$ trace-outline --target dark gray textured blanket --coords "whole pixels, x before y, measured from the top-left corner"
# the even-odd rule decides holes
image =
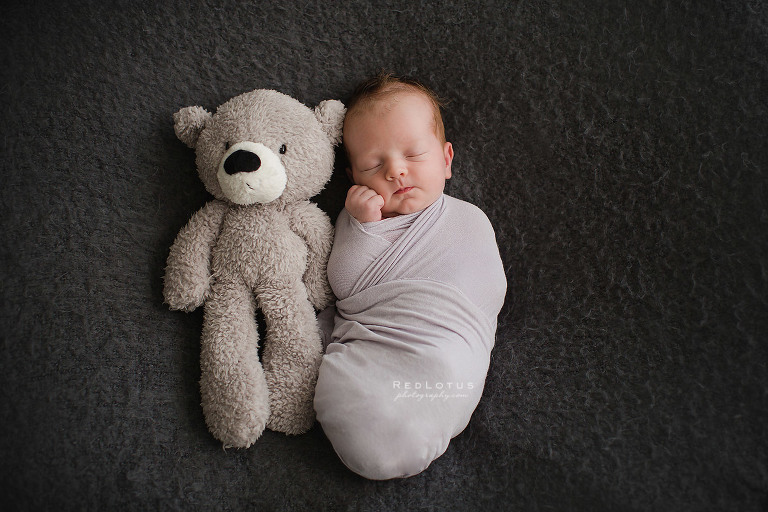
[[[768,505],[768,184],[768,5],[760,1],[671,1],[299,2],[190,2],[5,2],[0,20],[1,177],[0,481],[3,510],[606,510],[764,510]],[[197,104],[212,109],[234,95],[256,88],[275,88],[313,106],[325,98],[346,99],[356,82],[383,67],[423,79],[451,102],[445,112],[446,133],[457,154],[446,193],[480,206],[494,225],[509,285],[483,398],[467,428],[423,474],[402,481],[368,482],[343,467],[319,426],[301,437],[268,432],[247,451],[224,451],[206,429],[199,403],[199,340],[203,314],[172,313],[161,303],[163,266],[175,234],[208,198],[195,172],[193,153],[174,137],[171,115],[182,107]],[[342,207],[347,183],[340,162],[337,175],[316,202],[334,218]]]

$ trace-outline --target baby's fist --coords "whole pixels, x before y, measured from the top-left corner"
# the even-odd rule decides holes
[[[385,203],[384,198],[372,189],[362,185],[353,185],[348,192],[345,204],[345,207],[350,214],[361,223],[373,222],[382,220],[382,214],[381,210]]]

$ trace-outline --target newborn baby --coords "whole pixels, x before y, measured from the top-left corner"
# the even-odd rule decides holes
[[[464,430],[481,397],[496,329],[496,319],[504,300],[507,285],[492,226],[483,212],[469,203],[444,195],[445,180],[451,177],[453,147],[445,138],[439,103],[434,93],[416,81],[381,74],[359,86],[350,101],[344,124],[343,137],[350,165],[347,171],[353,183],[337,222],[334,244],[328,265],[328,278],[338,301],[335,307],[325,311],[319,316],[328,344],[319,372],[314,402],[318,420],[344,465],[364,477],[379,480],[416,475],[446,451],[450,440]]]

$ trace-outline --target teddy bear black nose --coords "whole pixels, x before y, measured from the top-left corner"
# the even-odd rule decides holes
[[[244,172],[252,172],[258,170],[261,165],[261,161],[258,155],[252,152],[243,150],[238,150],[228,156],[224,163],[224,168],[228,175]]]

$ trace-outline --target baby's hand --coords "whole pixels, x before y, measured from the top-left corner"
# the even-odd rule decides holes
[[[372,189],[362,185],[354,185],[349,190],[346,198],[345,207],[350,214],[361,223],[373,222],[382,220],[382,214],[381,210],[385,203],[384,198]]]

